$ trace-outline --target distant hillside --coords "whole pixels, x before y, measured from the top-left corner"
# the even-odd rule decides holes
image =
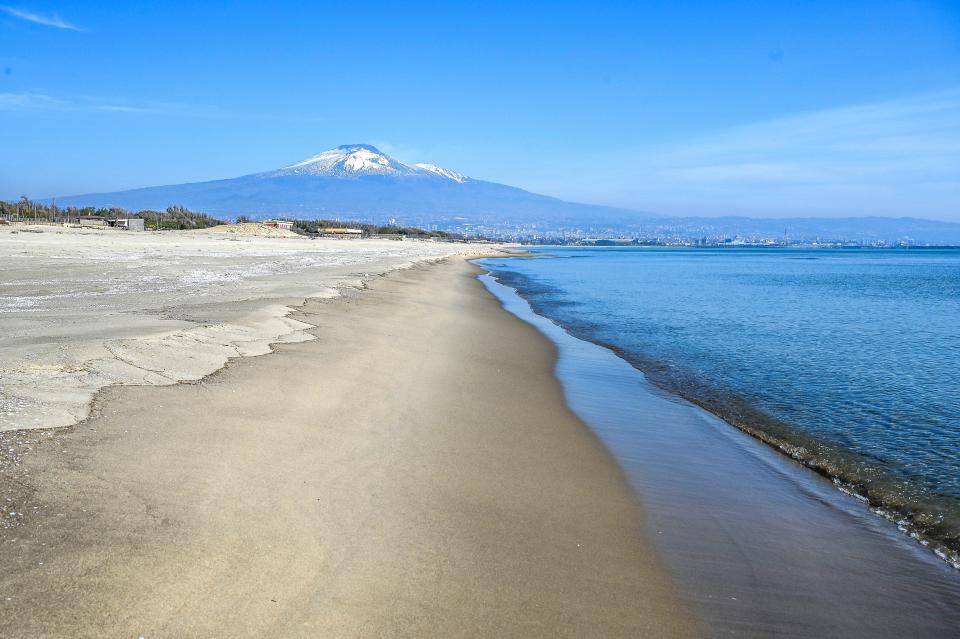
[[[57,197],[58,204],[77,206],[115,206],[131,209],[157,209],[173,204],[223,217],[245,216],[260,218],[282,215],[294,218],[326,218],[361,219],[382,223],[394,219],[405,224],[448,226],[460,222],[558,227],[590,221],[594,224],[615,224],[656,219],[654,215],[610,207],[571,203],[500,184],[472,179],[449,169],[426,164],[406,165],[367,145],[347,145],[319,154],[301,162],[274,171],[215,181],[143,188],[119,192]]]
[[[810,240],[815,238],[889,242],[909,238],[923,243],[960,244],[960,224],[908,218],[869,217],[836,219],[820,218],[767,219],[738,217],[706,218],[671,218],[619,208],[568,202],[501,184],[474,179],[452,170],[429,164],[404,164],[373,147],[361,144],[338,147],[277,170],[222,180],[145,188],[117,192],[57,197],[57,204],[74,206],[119,207],[132,210],[161,209],[173,205],[206,212],[212,216],[233,219],[243,215],[255,220],[278,216],[301,219],[327,218],[458,230],[467,225],[481,225],[487,234],[499,230],[506,232],[550,233],[577,229],[597,235],[626,234],[653,237],[668,235],[687,237],[758,236]]]

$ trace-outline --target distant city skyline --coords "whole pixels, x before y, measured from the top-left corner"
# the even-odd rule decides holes
[[[371,143],[404,162],[431,162],[471,176],[565,199],[680,216],[910,216],[960,222],[960,5],[950,2],[685,3],[509,5],[365,3],[193,5],[176,3],[130,9],[128,3],[31,2],[0,7],[0,198],[46,197],[226,178],[277,168],[343,143]]]

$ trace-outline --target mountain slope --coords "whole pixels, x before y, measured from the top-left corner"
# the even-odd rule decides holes
[[[653,219],[657,216],[617,208],[571,203],[500,184],[473,179],[451,170],[431,164],[405,164],[368,145],[345,145],[277,170],[216,181],[144,188],[118,192],[58,197],[58,203],[68,206],[117,206],[130,209],[161,209],[174,204],[220,216],[233,217],[240,215],[263,217],[282,215],[304,218],[331,217],[364,219],[379,222],[395,218],[407,224],[450,224],[456,222],[483,223],[493,225],[530,225],[555,227],[589,222],[598,225]]]
[[[230,179],[136,189],[119,192],[57,197],[57,203],[66,206],[116,206],[132,210],[163,209],[174,204],[227,219],[243,215],[256,219],[279,216],[307,219],[326,218],[424,226],[433,225],[447,229],[481,224],[487,233],[518,231],[526,234],[577,229],[589,234],[606,235],[619,233],[649,237],[756,237],[802,239],[835,239],[896,241],[908,237],[921,242],[960,245],[960,224],[910,218],[808,218],[774,219],[735,217],[709,218],[669,218],[626,209],[568,202],[505,185],[475,179],[433,164],[406,164],[367,144],[340,146],[279,169]]]

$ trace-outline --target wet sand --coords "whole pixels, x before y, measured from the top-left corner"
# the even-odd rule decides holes
[[[314,326],[315,341],[279,345],[270,356],[232,360],[225,369],[199,383],[159,387],[112,387],[100,393],[91,418],[68,429],[6,432],[0,482],[7,509],[17,513],[0,528],[0,637],[102,636],[361,637],[379,636],[656,637],[692,636],[697,630],[646,538],[645,523],[622,473],[598,439],[566,407],[561,386],[552,374],[557,351],[537,330],[505,312],[476,278],[477,268],[453,257],[442,264],[394,272],[336,300],[310,301],[291,318]]]
[[[501,299],[508,310],[537,327],[559,347],[557,370],[571,408],[588,423],[617,458],[642,500],[648,531],[684,597],[710,636],[767,637],[955,637],[960,626],[960,573],[856,499],[839,491],[830,481],[702,409],[651,385],[642,373],[608,349],[574,337],[549,320],[537,315],[515,291],[484,275],[483,280]]]

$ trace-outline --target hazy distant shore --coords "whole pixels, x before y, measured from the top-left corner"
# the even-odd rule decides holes
[[[76,427],[15,433],[16,464],[3,468],[2,489],[17,513],[0,531],[0,634],[12,636],[544,636],[693,636],[697,631],[646,539],[642,517],[621,472],[600,442],[568,409],[553,371],[556,350],[538,331],[504,312],[476,279],[477,269],[457,258],[435,266],[420,265],[367,281],[363,292],[349,291],[335,300],[311,300],[289,317],[316,340],[278,346],[272,356],[236,359],[203,383],[160,387],[113,386],[101,392],[94,415]]]

